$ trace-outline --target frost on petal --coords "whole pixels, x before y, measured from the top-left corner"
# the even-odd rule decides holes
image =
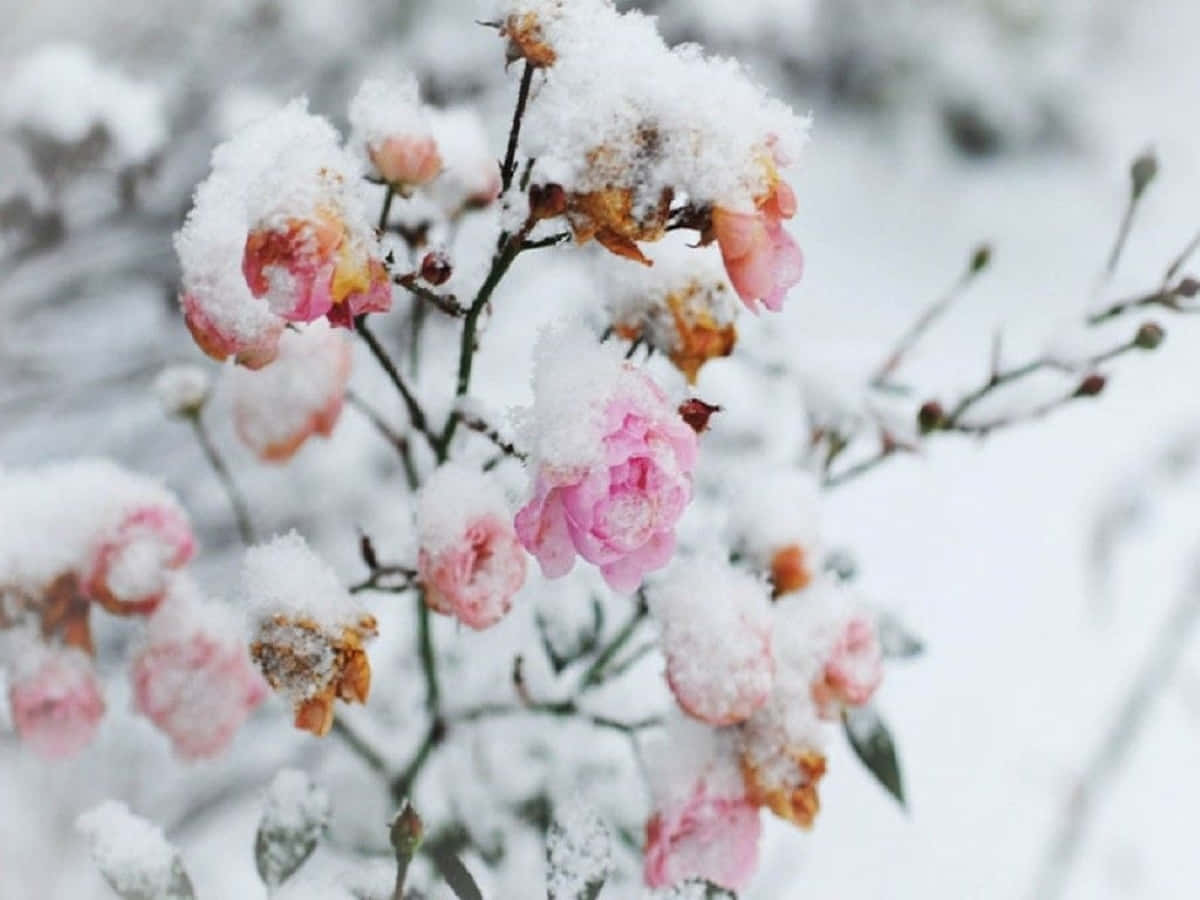
[[[705,879],[734,891],[744,888],[756,870],[761,823],[758,808],[748,797],[739,771],[733,737],[727,732],[714,731],[695,723],[676,721],[668,730],[666,738],[649,758],[649,774],[654,810],[647,825],[644,867],[645,884],[653,888],[666,888],[691,879]]]
[[[280,339],[278,356],[272,365],[258,372],[240,368],[232,372],[235,429],[241,440],[264,461],[283,462],[291,458],[311,435],[331,435],[340,415],[350,374],[352,355],[348,340],[324,322],[314,322],[295,331],[286,331]]]
[[[490,627],[507,613],[526,576],[526,556],[514,530],[507,503],[494,480],[468,467],[454,463],[441,466],[427,481],[420,494],[417,513],[420,544],[418,570],[429,606],[440,613],[452,615],[475,630]]]
[[[370,689],[371,669],[363,644],[376,633],[375,619],[358,605],[329,565],[316,555],[299,535],[293,532],[247,550],[243,560],[242,588],[252,622],[251,654],[270,686],[293,704],[296,727],[323,737],[332,728],[334,700],[365,703]]]
[[[204,598],[193,583],[180,575],[173,581],[165,602],[148,621],[144,645],[133,655],[131,666],[135,708],[168,736],[178,757],[186,759],[210,758],[223,752],[250,713],[266,698],[266,686],[247,654],[243,623],[228,605]]]
[[[711,559],[680,559],[649,592],[650,610],[662,629],[662,646],[667,659],[666,680],[684,712],[711,725],[722,726],[744,721],[766,701],[774,681],[774,661],[767,589],[761,581],[728,565]]]
[[[171,570],[186,564],[194,550],[194,540],[185,513],[172,494],[156,482],[122,468],[109,461],[95,459],[0,471],[0,587],[27,598],[35,608],[48,602],[47,591],[67,574],[76,578],[81,595],[118,614],[149,614],[160,600]]]
[[[550,332],[540,340],[534,379],[535,404],[524,416],[535,467],[533,497],[517,516],[517,531],[524,545],[538,557],[548,578],[570,569],[567,542],[577,555],[598,566],[610,586],[625,593],[636,589],[645,573],[665,566],[674,550],[674,527],[691,498],[691,473],[696,457],[697,437],[662,391],[643,371],[621,361],[585,334]]]
[[[9,701],[12,720],[20,739],[42,757],[53,760],[76,756],[90,742],[105,712],[105,706],[98,679],[90,658],[79,649],[46,647],[29,635],[20,635],[18,639],[30,642],[15,653],[15,660],[9,674]]]
[[[79,816],[75,826],[86,840],[93,860],[108,883],[123,900],[193,900],[193,889],[177,852],[157,826],[134,814],[122,803],[109,801]]]

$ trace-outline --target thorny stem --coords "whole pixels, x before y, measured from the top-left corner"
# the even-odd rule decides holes
[[[368,345],[372,353],[399,392],[405,404],[410,421],[414,428],[423,435],[436,453],[437,443],[435,438],[429,430],[426,418],[422,409],[405,382],[398,369],[386,350],[367,325],[367,317],[364,313],[355,319],[355,329]]]
[[[516,447],[513,443],[506,440],[501,436],[498,430],[481,419],[474,417],[463,416],[462,422],[465,427],[482,435],[501,451],[504,455],[523,461],[527,460],[528,454]]]
[[[255,541],[255,535],[249,510],[243,495],[237,486],[228,467],[209,434],[199,413],[190,417],[192,428],[207,460],[218,479],[231,505],[240,538],[244,546],[251,546]]]
[[[419,485],[419,478],[412,457],[410,444],[406,437],[396,432],[383,418],[378,412],[353,391],[347,391],[346,400],[352,407],[356,408],[397,451],[400,456],[408,486],[415,491]]]
[[[508,138],[506,153],[504,161],[501,167],[502,185],[501,194],[505,194],[511,185],[516,168],[516,155],[521,125],[531,86],[534,69],[526,60],[522,73],[516,104]]]

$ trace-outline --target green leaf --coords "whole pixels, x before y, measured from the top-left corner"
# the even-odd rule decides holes
[[[436,867],[443,878],[459,900],[483,900],[482,894],[473,877],[458,857],[452,853],[440,850],[435,850],[433,856]]]
[[[848,739],[857,756],[874,776],[902,807],[906,806],[901,774],[895,743],[887,727],[874,709],[869,707],[847,709],[843,714],[843,726]]]
[[[268,888],[275,888],[282,884],[298,870],[314,851],[328,824],[330,813],[330,801],[327,793],[311,781],[302,771],[286,769],[278,773],[268,790],[264,811],[256,833],[254,851],[256,866],[260,878]]]
[[[881,648],[885,657],[899,659],[913,658],[922,654],[926,648],[924,642],[910,631],[897,617],[889,613],[882,613],[876,621]]]

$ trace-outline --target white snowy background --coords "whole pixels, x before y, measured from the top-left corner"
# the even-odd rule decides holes
[[[919,660],[890,666],[878,701],[900,746],[910,808],[903,814],[838,741],[832,742],[821,815],[808,835],[771,819],[752,898],[1030,897],[1080,776],[1101,743],[1173,603],[1198,587],[1200,480],[1187,465],[1188,438],[1200,428],[1194,383],[1200,329],[1188,319],[1157,316],[1168,337],[1159,351],[1121,360],[1102,398],[980,442],[948,435],[829,495],[828,542],[852,550],[864,594],[900,615],[928,644]],[[996,2],[682,1],[655,3],[667,33],[741,55],[794,106],[815,111],[813,139],[792,182],[801,204],[791,229],[806,252],[808,271],[778,319],[740,323],[744,348],[762,334],[823,380],[860,379],[923,306],[951,282],[978,241],[993,245],[993,266],[930,336],[904,378],[948,399],[985,375],[992,334],[1002,325],[1006,359],[1039,354],[1088,303],[1125,202],[1129,160],[1152,145],[1163,170],[1148,192],[1111,295],[1149,288],[1200,225],[1200,81],[1194,64],[1200,8],[1187,0]],[[215,594],[233,592],[236,548],[225,501],[185,427],[164,420],[149,385],[164,362],[200,359],[173,307],[174,258],[169,243],[213,144],[236,122],[300,92],[336,120],[361,76],[412,67],[431,99],[480,102],[499,146],[514,84],[501,75],[501,47],[464,2],[145,3],[7,2],[0,5],[0,73],[44,40],[77,40],[104,62],[154,85],[167,111],[164,157],[140,189],[139,213],[121,213],[106,175],[74,179],[63,195],[65,239],[31,250],[3,231],[0,248],[0,465],[103,453],[169,482],[200,525],[199,575]],[[201,898],[258,897],[250,848],[265,785],[283,763],[310,770],[332,790],[338,844],[380,847],[388,803],[371,792],[372,776],[338,746],[291,731],[277,702],[242,732],[225,761],[185,766],[131,713],[116,677],[98,742],[79,759],[52,767],[24,753],[0,721],[0,899],[109,897],[71,823],[81,811],[114,796],[161,825],[180,848]],[[1200,804],[1200,659],[1193,646],[1156,696],[1126,762],[1098,784],[1067,897],[1193,897],[1200,882],[1192,813]],[[299,526],[350,579],[356,573],[353,522],[381,528],[404,492],[393,462],[364,421],[348,408],[332,441],[311,443],[288,468],[265,468],[239,447],[223,417],[212,418],[264,531]],[[495,301],[522,314],[495,316],[481,352],[477,383],[521,394],[529,369],[512,355],[539,323],[586,302],[586,287],[574,269],[541,259],[520,264]],[[698,393],[728,405],[767,404],[782,423],[801,414],[779,394],[741,392],[717,362],[701,378]],[[1102,553],[1107,578],[1097,576],[1096,528],[1136,498],[1141,512]],[[25,192],[35,210],[54,204],[11,162],[0,170],[0,204]],[[394,415],[400,412],[363,355],[353,384]],[[379,670],[398,697],[420,691],[413,669]],[[444,631],[443,651],[469,655],[485,646],[481,637]],[[407,635],[388,636],[386,613],[380,655],[405,656]],[[118,626],[100,634],[102,647],[115,651],[129,636]],[[48,94],[46,113],[73,98]],[[960,140],[948,140],[948,109]]]

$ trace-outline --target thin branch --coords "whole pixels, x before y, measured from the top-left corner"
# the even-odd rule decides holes
[[[581,694],[605,681],[608,676],[606,669],[611,661],[633,636],[648,613],[648,606],[646,602],[644,592],[639,591],[635,608],[624,624],[605,647],[601,649],[592,663],[583,673],[578,684],[577,694]]]
[[[1200,248],[1200,232],[1198,232],[1175,259],[1168,268],[1164,277],[1164,284],[1173,281],[1177,276],[1190,257]]]
[[[244,546],[251,546],[255,541],[255,534],[247,504],[228,467],[208,432],[200,415],[196,414],[190,417],[193,430],[209,464],[220,483],[231,505],[240,538]]]
[[[426,418],[422,409],[387,352],[367,325],[367,317],[364,313],[355,319],[355,329],[368,345],[372,353],[399,392],[405,404],[411,423],[415,429],[423,435],[436,452],[437,440],[429,430]]]
[[[408,567],[396,565],[374,567],[366,579],[351,586],[348,590],[352,593],[357,593],[371,590],[394,593],[401,593],[412,589],[417,585],[419,576],[417,571]],[[393,578],[399,578],[399,582],[385,583]]]
[[[380,233],[386,232],[392,204],[395,194],[395,190],[391,184],[387,184],[378,222],[377,227]]]
[[[335,716],[332,727],[332,732],[337,735],[355,754],[361,758],[368,767],[379,773],[387,775],[389,768],[388,763],[381,753],[365,738],[349,725],[342,716]]]
[[[1044,856],[1033,895],[1040,900],[1052,900],[1064,893],[1099,801],[1105,796],[1112,780],[1119,771],[1145,727],[1157,700],[1171,680],[1200,620],[1200,584],[1192,583],[1174,603],[1148,650],[1130,687],[1115,710],[1111,725],[1084,768],[1078,780]]]
[[[871,379],[871,385],[876,386],[883,384],[900,365],[932,325],[962,296],[970,285],[985,268],[990,260],[990,250],[984,245],[974,251],[967,268],[955,281],[948,291],[928,306],[897,342]]]
[[[409,273],[404,275],[394,276],[392,281],[417,297],[429,303],[442,312],[453,317],[463,317],[467,311],[457,300],[454,295],[446,295],[440,294],[420,284],[416,273]]]
[[[516,154],[521,126],[531,86],[534,67],[526,60],[522,73],[513,117],[508,138],[506,153],[501,169],[502,183],[501,194],[505,194],[511,185],[516,168]]]
[[[533,240],[527,240],[522,245],[522,250],[529,250],[557,246],[571,240],[572,236],[570,232],[564,232]]]
[[[400,456],[405,473],[407,483],[412,490],[416,490],[419,485],[419,478],[412,457],[411,448],[408,439],[394,430],[381,415],[355,392],[347,390],[346,399],[350,406],[358,410],[388,442],[394,446]]]
[[[447,724],[473,722],[493,718],[527,714],[543,715],[566,718],[580,718],[598,727],[629,734],[662,725],[664,720],[659,716],[650,716],[628,721],[624,721],[582,711],[574,700],[557,702],[537,702],[513,704],[493,703],[469,708],[447,715]]]
[[[528,459],[528,454],[518,448],[512,443],[504,439],[500,434],[498,430],[478,417],[463,416],[462,423],[465,427],[480,434],[486,438],[506,456],[512,457],[524,462]]]

